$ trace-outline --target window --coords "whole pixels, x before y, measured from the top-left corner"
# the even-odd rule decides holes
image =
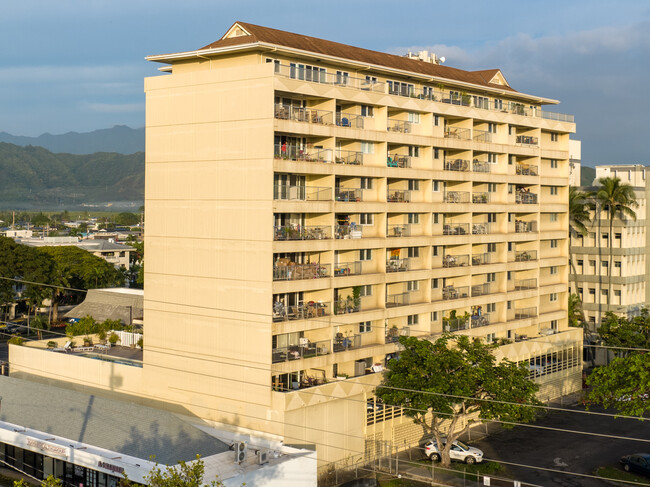
[[[439,285],[439,280],[438,278],[434,278],[433,280],[432,278],[431,285],[432,289],[438,289]]]
[[[488,213],[487,215],[487,219],[488,223],[495,223],[496,221],[496,213]]]
[[[434,180],[433,183],[433,191],[435,192],[439,192],[440,190],[440,181]]]
[[[553,248],[557,248],[558,246],[558,241],[557,239],[554,239],[550,240],[550,247]]]
[[[507,301],[507,309],[510,310],[512,309],[512,301]]]
[[[267,58],[266,61],[268,63],[274,62],[274,71],[275,73],[279,73],[281,68],[280,67],[280,61],[278,60]]]
[[[495,282],[496,280],[496,273],[488,273],[486,276],[486,281],[489,282]]]
[[[360,188],[363,189],[372,189],[373,187],[373,179],[369,177],[361,177],[360,180]]]
[[[492,313],[496,312],[496,303],[489,303],[486,305],[486,309],[488,313]]]
[[[419,258],[420,254],[419,252],[420,248],[418,247],[409,247],[408,250],[408,258]]]
[[[372,249],[362,249],[360,250],[359,259],[361,261],[371,261],[372,259]]]
[[[434,321],[438,321],[438,312],[436,311],[432,312],[431,313],[431,321],[436,322]]]
[[[439,214],[437,213],[433,213],[432,216],[433,220],[433,224],[439,224]]]
[[[558,193],[558,187],[556,186],[550,186],[550,194],[553,195],[557,195]]]
[[[607,233],[603,233],[602,235],[602,239],[608,240],[609,238],[609,234]]]
[[[589,264],[591,267],[595,267],[596,265],[596,261],[594,260],[589,260]]]
[[[372,330],[371,321],[366,321],[364,322],[360,322],[359,325],[359,333],[366,333],[371,331]]]
[[[411,224],[418,224],[419,222],[419,214],[417,213],[409,213],[408,216],[408,223]]]
[[[487,123],[488,133],[496,133],[497,129],[497,127],[496,123]]]
[[[513,135],[513,128],[515,128],[511,125],[509,125],[508,128],[508,135]]]
[[[370,213],[361,213],[359,216],[359,221],[360,225],[372,225],[374,221],[374,214]]]
[[[360,286],[360,297],[372,296],[372,285],[362,285],[364,286]]]
[[[552,169],[557,169],[558,165],[558,163],[556,159],[551,159],[550,161],[550,165]]]
[[[508,242],[508,250],[509,252],[514,250],[514,243],[512,242]]]
[[[336,74],[336,83],[340,85],[347,85],[349,80],[349,73],[344,71],[337,71]]]
[[[326,82],[326,72],[325,68],[320,68],[313,66],[301,64],[291,63],[290,66],[290,77],[296,79],[311,81],[316,82]]]
[[[491,333],[486,336],[486,341],[489,345],[489,343],[493,343],[496,339],[496,333]]]
[[[498,162],[497,159],[497,154],[493,153],[487,153],[486,155],[488,164],[489,163],[495,164]]]
[[[615,261],[614,264],[615,268],[621,269],[621,261]]]
[[[558,267],[556,266],[551,266],[550,269],[550,274],[553,275],[557,274],[558,272]]]
[[[433,246],[432,249],[432,255],[434,256],[438,256],[439,254],[439,246]]]
[[[579,266],[583,266],[583,260],[577,260],[577,265]]]
[[[487,252],[492,253],[492,252],[496,252],[496,243],[488,243],[487,246]]]
[[[475,107],[486,109],[489,109],[489,100],[487,97],[477,96],[473,96],[474,104]]]
[[[549,301],[552,302],[557,302],[558,298],[558,294],[556,293],[551,293],[549,296]]]
[[[620,298],[621,296],[621,290],[614,290],[614,296]]]
[[[512,271],[507,271],[507,280],[512,280]]]
[[[419,157],[420,155],[420,150],[419,146],[409,146],[409,156],[412,157]]]
[[[373,154],[374,152],[374,143],[370,142],[364,142],[362,141],[360,145],[361,149],[361,152],[367,154]]]
[[[440,149],[438,148],[434,148],[433,151],[433,158],[435,159],[439,159],[440,153]]]
[[[369,84],[375,84],[378,82],[377,77],[366,75],[365,77],[365,81]]]
[[[602,296],[606,297],[607,295],[608,297],[608,290],[606,289],[602,289],[601,292]]]
[[[508,184],[508,194],[512,194],[513,192],[513,184]]]
[[[550,135],[552,143],[553,142],[557,142],[558,140],[558,133],[551,133]]]
[[[494,109],[497,110],[502,110],[503,108],[503,101],[500,99],[496,99],[495,97],[494,102]]]
[[[497,184],[495,183],[488,183],[487,186],[488,192],[492,193],[496,193],[497,191]]]
[[[620,233],[615,233],[615,239],[620,240],[621,240],[622,236],[622,234]]]
[[[408,121],[412,123],[420,123],[420,113],[414,112],[408,112]]]
[[[407,281],[407,291],[409,292],[418,291],[419,289],[419,281],[415,280],[411,281]]]
[[[418,191],[419,189],[419,180],[415,179],[409,179],[408,182],[408,189],[412,191]]]
[[[374,115],[374,108],[373,106],[365,105],[361,105],[360,109],[361,111],[361,116],[368,117],[373,117]],[[375,77],[375,81],[376,83],[376,79]]]
[[[434,98],[434,89],[431,87],[427,86],[423,86],[422,89],[423,94],[426,99],[433,100]]]
[[[439,126],[440,122],[440,118],[439,115],[434,115],[433,122],[434,126]]]
[[[558,220],[558,214],[556,213],[551,213],[549,216],[550,221],[553,222],[557,222]]]
[[[395,94],[403,96],[412,96],[414,92],[414,85],[401,82],[393,81],[389,80],[387,81],[389,92],[389,94]]]
[[[558,320],[551,320],[550,325],[551,329],[556,330],[557,330],[558,326]]]
[[[589,288],[589,293],[590,295],[595,296],[595,288]]]
[[[508,155],[508,163],[509,165],[513,165],[513,164],[516,159],[514,155]]]
[[[407,318],[407,322],[408,326],[414,326],[418,324],[419,320],[419,315],[415,314],[416,315],[408,315]]]

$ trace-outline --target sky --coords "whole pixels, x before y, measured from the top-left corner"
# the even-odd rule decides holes
[[[446,58],[445,65],[469,70],[499,68],[515,90],[562,101],[546,110],[576,115],[577,133],[571,138],[582,140],[582,159],[585,164],[650,163],[646,132],[649,128],[650,96],[645,92],[650,78],[650,0],[491,0],[466,0],[462,2],[358,0],[299,1],[265,0],[4,0],[0,20],[0,130],[15,135],[35,136],[45,133],[87,132],[120,124],[136,128],[144,126],[143,77],[159,75],[156,64],[145,61],[147,55],[194,50],[219,39],[233,22],[239,20],[394,54],[427,49]]]

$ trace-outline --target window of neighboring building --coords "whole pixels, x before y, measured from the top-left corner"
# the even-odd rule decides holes
[[[359,333],[366,333],[372,331],[371,321],[366,321],[364,322],[360,322],[359,325]]]
[[[487,244],[487,252],[490,253],[496,252],[496,243],[492,242]]]
[[[496,280],[496,273],[488,273],[486,276],[486,281],[489,282],[495,282]]]
[[[556,302],[558,299],[558,294],[556,293],[551,293],[549,296],[549,301],[552,302]]]
[[[433,120],[434,127],[435,126],[439,126],[440,124],[440,119],[439,115],[434,115]]]
[[[497,184],[495,183],[488,183],[487,186],[488,192],[492,193],[496,193],[497,191]]]
[[[558,214],[556,213],[551,213],[549,216],[550,221],[553,222],[557,222],[558,220]]]
[[[495,164],[498,162],[496,153],[488,153],[486,154],[487,162],[490,163]]]
[[[614,264],[615,268],[616,268],[620,269],[621,267],[621,261],[615,261]]]
[[[550,269],[550,274],[553,275],[557,274],[558,272],[558,267],[556,266],[551,266]]]
[[[620,298],[621,296],[621,290],[614,290],[614,296]]]
[[[558,193],[558,187],[556,186],[550,186],[550,194],[553,195],[557,195]]]
[[[496,123],[488,123],[487,126],[488,130],[486,130],[490,133],[496,133],[497,129],[497,127]]]
[[[432,187],[434,192],[439,192],[440,190],[440,181],[434,180],[433,183]]]
[[[554,239],[550,240],[550,247],[553,248],[557,248],[558,246],[558,241],[557,239]]]
[[[556,169],[558,166],[558,161],[555,159],[551,159],[550,161],[550,165],[552,169]]]
[[[438,213],[434,213],[432,214],[433,224],[439,224],[439,215]]]
[[[493,343],[496,339],[496,333],[491,333],[486,336],[486,341],[488,344]]]
[[[433,311],[432,313],[431,311],[431,321],[433,322],[438,321],[438,313],[437,311]]]
[[[433,246],[432,249],[432,255],[434,256],[438,256],[439,254],[439,246]]]
[[[589,293],[590,295],[595,296],[595,288],[589,288]]]
[[[439,155],[440,149],[438,148],[434,148],[433,151],[433,158],[435,159],[439,159]]]
[[[602,296],[606,297],[608,294],[608,290],[606,289],[602,289],[601,292]]]

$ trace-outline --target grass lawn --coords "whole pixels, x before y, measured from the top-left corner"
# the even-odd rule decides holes
[[[622,480],[630,482],[633,482],[638,485],[650,486],[650,478],[645,477],[629,472],[624,471],[622,468],[616,467],[611,467],[601,467],[596,471],[596,475],[614,480]]]

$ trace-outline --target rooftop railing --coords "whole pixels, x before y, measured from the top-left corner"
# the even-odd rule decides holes
[[[519,175],[523,175],[538,176],[538,166],[536,165],[522,164],[518,163],[516,166],[516,174]]]
[[[514,289],[517,290],[524,290],[533,289],[537,288],[537,279],[535,278],[528,278],[530,279],[515,280],[514,283]]]
[[[405,293],[391,294],[386,295],[386,308],[388,308],[408,305],[410,302],[410,293],[404,292]]]
[[[486,204],[490,202],[490,193],[488,192],[473,192],[472,195],[472,203],[477,204]]]
[[[470,203],[470,193],[463,191],[448,191],[444,194],[443,201],[447,203]]]
[[[393,190],[387,189],[387,202],[411,202],[411,190]]]
[[[335,200],[343,202],[358,202],[363,201],[363,190],[360,188],[335,188]]]
[[[525,192],[518,192],[516,195],[516,203],[519,204],[537,204],[538,200],[537,199],[537,194],[533,193]]]
[[[308,319],[321,317],[330,315],[330,303],[326,302],[316,302],[312,301],[306,302],[300,302],[295,305],[286,305],[280,301],[275,301],[272,306],[273,314],[273,321],[284,321]]]
[[[457,287],[451,285],[443,288],[442,295],[442,300],[451,300],[469,297],[469,286]]]
[[[328,111],[310,108],[296,107],[280,104],[275,104],[275,118],[283,120],[290,120],[295,121],[328,125],[333,124],[332,112]]]
[[[396,154],[392,156],[388,153],[387,160],[387,167],[406,168],[411,167],[411,157],[406,155],[402,155]]]
[[[529,250],[527,251],[516,251],[515,254],[514,259],[515,257],[515,262],[519,262],[536,261],[537,259],[537,251],[535,250]]]
[[[520,135],[516,136],[516,144],[525,145],[538,145],[538,137],[532,136],[523,135]]]
[[[311,201],[331,201],[331,188],[326,187],[304,186],[300,186],[285,184],[274,184],[274,200],[288,200]]]
[[[469,255],[445,255],[442,259],[443,268],[459,267],[464,266],[469,266]]]
[[[400,120],[388,118],[387,123],[387,129],[389,132],[412,133],[412,123],[407,121]]]
[[[386,233],[387,237],[407,237],[411,236],[411,224],[388,224]]]
[[[490,294],[490,283],[485,283],[477,285],[472,285],[471,287],[471,291],[472,297],[474,297],[486,295]]]
[[[465,172],[470,170],[470,161],[463,159],[446,159],[444,163],[444,170],[450,171]]]
[[[470,140],[472,139],[471,131],[470,129],[462,128],[448,127],[444,133],[444,137],[453,139]]]
[[[469,234],[469,223],[450,223],[443,225],[443,235],[464,235]]]
[[[490,234],[491,232],[491,225],[488,221],[483,223],[473,223],[472,226],[472,233],[473,235],[477,235]]]
[[[360,129],[364,128],[364,117],[360,115],[348,113],[340,112],[342,113],[336,113],[335,120],[337,126],[355,128]]]
[[[359,261],[353,261],[355,262],[344,263],[340,263],[333,266],[334,272],[334,277],[347,276],[354,275],[358,275],[362,273],[362,263]]]
[[[407,257],[403,259],[389,259],[386,263],[386,273],[408,271],[410,268],[410,261]]]
[[[331,239],[331,226],[312,226],[290,225],[284,226],[274,226],[274,240],[278,241],[287,240],[314,240]]]

